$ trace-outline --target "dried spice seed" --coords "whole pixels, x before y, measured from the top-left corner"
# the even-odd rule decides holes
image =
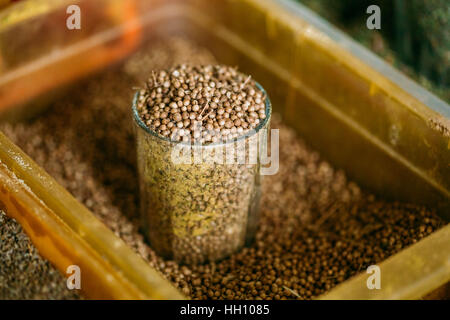
[[[193,264],[221,259],[241,248],[253,236],[254,224],[257,220],[258,211],[254,209],[259,201],[260,189],[259,165],[211,163],[217,152],[224,152],[221,146],[215,146],[202,155],[202,162],[187,165],[174,163],[171,159],[174,144],[151,135],[138,126],[137,130],[139,179],[141,179],[141,206],[145,232],[153,248],[165,258],[172,258],[178,262]],[[237,153],[244,154],[241,149]],[[244,150],[249,150],[248,145]]]
[[[192,267],[180,266],[173,261],[162,259],[147,245],[139,231],[138,189],[136,178],[134,139],[129,112],[129,103],[132,97],[131,86],[144,82],[148,75],[147,70],[168,68],[180,63],[201,64],[216,64],[210,53],[186,40],[178,38],[171,38],[152,44],[151,48],[137,53],[121,69],[108,72],[89,81],[79,88],[66,100],[58,102],[46,115],[32,122],[13,125],[1,124],[1,129],[28,154],[54,177],[151,265],[181,290],[187,287],[193,299],[242,299],[263,298],[308,299],[326,292],[353,275],[399,251],[397,243],[404,248],[429,235],[445,223],[432,211],[420,206],[380,200],[363,191],[355,184],[347,180],[344,173],[335,169],[312,150],[288,127],[274,115],[270,126],[280,129],[280,169],[277,175],[266,177],[263,187],[260,224],[253,245],[219,262]],[[274,283],[281,289],[275,294],[271,291]],[[209,290],[220,292],[220,296],[208,295]],[[391,236],[396,241],[392,244],[388,243]],[[103,112],[108,107],[115,112]],[[299,294],[299,298],[284,286]],[[244,281],[247,274],[251,281]]]
[[[79,293],[75,290],[69,290],[66,285],[66,279],[46,260],[42,258],[20,225],[13,219],[8,217],[4,212],[0,210],[0,300],[8,299],[81,299]]]
[[[218,65],[205,65],[201,66],[179,65],[172,68],[152,73],[154,77],[148,80],[146,88],[138,93],[134,114],[136,125],[138,152],[138,165],[141,190],[141,209],[144,225],[144,229],[152,247],[165,258],[171,258],[180,263],[196,264],[221,259],[240,249],[244,244],[252,239],[257,221],[261,189],[258,163],[252,164],[238,163],[237,158],[242,155],[249,159],[249,137],[243,139],[241,145],[228,139],[237,137],[236,130],[231,120],[227,119],[224,127],[220,127],[221,116],[214,113],[214,108],[224,108],[226,104],[238,107],[242,104],[235,94],[226,95],[234,87],[239,87],[242,97],[247,96],[247,92],[262,92],[248,77],[238,72],[235,68]],[[226,142],[227,148],[234,147],[236,160],[233,165],[220,161],[214,161],[219,157],[225,159],[226,152],[224,144],[194,147],[202,153],[200,162],[191,155],[189,164],[174,162],[172,158],[173,152],[182,138],[193,143],[208,144],[212,142]],[[191,110],[189,117],[189,132],[184,131],[179,108],[180,83],[189,85],[189,90],[182,91],[182,95],[187,94],[190,98],[186,110]],[[170,106],[172,114],[167,125],[155,126],[154,122],[164,121],[155,115],[162,101]],[[226,107],[227,115],[236,119],[235,111],[230,107]],[[249,95],[245,102],[252,107],[257,102]],[[160,93],[158,83],[169,83]],[[265,130],[269,124],[269,116],[261,129]],[[250,137],[249,129],[244,131],[241,126],[241,134],[247,133]],[[167,141],[161,137],[169,138],[173,141]],[[142,121],[147,128],[142,129]],[[223,89],[224,95],[217,89]],[[189,136],[192,129],[193,135]]]
[[[141,90],[137,105],[137,109],[143,122],[156,133],[176,141],[181,141],[181,136],[175,126],[180,128],[198,124],[198,129],[208,131],[205,135],[195,134],[190,137],[192,142],[208,143],[228,140],[230,136],[226,128],[243,135],[256,128],[260,121],[267,117],[261,90],[257,88],[251,77],[238,72],[236,68],[220,65],[202,65],[196,66],[181,64],[169,69],[156,72],[152,71],[152,77],[146,81],[145,89]],[[184,107],[191,112],[182,119],[191,120],[178,125],[182,118],[179,108]],[[168,104],[169,108],[164,110],[170,112],[170,116],[165,112],[160,114],[159,109]],[[169,119],[167,125],[159,126],[160,122],[165,118]],[[250,124],[244,125],[244,119],[251,118]],[[179,89],[181,83],[185,84],[189,89]],[[180,99],[185,97],[185,103]],[[213,111],[218,108],[218,113]],[[259,110],[257,114],[254,110]],[[233,138],[238,136],[233,134]]]

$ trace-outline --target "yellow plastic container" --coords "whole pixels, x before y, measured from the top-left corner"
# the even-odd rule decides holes
[[[140,36],[136,23],[131,23],[137,19],[136,4],[132,1],[110,1],[104,2],[84,1],[44,0],[42,1],[22,1],[5,9],[0,12],[0,110],[4,118],[14,119],[32,115],[44,107],[61,92],[61,87],[69,85],[80,78],[103,68],[123,58],[136,48]],[[65,9],[72,4],[78,4],[82,20],[81,30],[69,30],[66,25],[66,20],[69,16]]]
[[[49,84],[36,95],[29,95],[27,100],[34,102],[38,96],[48,101],[62,86],[88,73],[91,69],[67,68],[66,81],[44,76],[44,71],[64,65],[78,66],[79,59],[120,40],[127,31],[131,32],[130,45],[121,50],[120,57],[145,40],[172,34],[181,34],[198,42],[213,52],[221,63],[236,65],[244,72],[253,75],[268,92],[274,107],[314,147],[336,166],[345,169],[350,178],[383,197],[427,205],[436,209],[445,221],[450,220],[450,106],[413,82],[302,6],[286,0],[226,0],[220,1],[196,0],[146,1],[142,0],[126,1],[133,14],[113,22],[92,34],[83,35],[63,45],[50,37],[52,44],[27,58],[17,57],[16,67],[4,68],[10,54],[3,44],[5,39],[13,39],[12,31],[21,42],[15,42],[15,52],[31,50],[26,45],[33,42],[31,30],[35,23],[47,24],[48,20],[65,14],[67,1],[34,0],[16,3],[0,13],[0,103],[9,102],[9,110],[20,104],[27,110],[29,105],[15,98],[10,79],[22,79],[16,85],[23,86],[37,74]],[[22,224],[42,254],[64,272],[68,265],[77,263],[85,270],[82,287],[87,298],[161,298],[178,299],[184,297],[128,247],[8,139],[0,134],[0,205]],[[371,299],[423,298],[447,284],[450,278],[450,224],[397,254],[380,264],[384,285],[381,290],[367,290],[367,274],[361,274],[343,283],[320,298]],[[122,1],[97,0],[96,8],[120,8]],[[33,1],[37,7],[26,15],[22,9]],[[62,45],[66,54],[52,55],[52,49]],[[101,25],[109,16],[100,14],[93,25]],[[54,28],[55,35],[66,34],[64,28]],[[101,67],[117,59],[109,59],[104,65],[93,60],[93,65]],[[70,1],[84,5],[92,1]]]

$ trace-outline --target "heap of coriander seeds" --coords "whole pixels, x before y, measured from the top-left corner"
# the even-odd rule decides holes
[[[153,73],[146,83],[146,88],[140,91],[137,108],[141,118],[148,128],[162,136],[175,141],[193,142],[205,144],[228,141],[249,133],[250,130],[255,130],[260,123],[266,118],[265,101],[264,93],[259,89],[251,78],[232,67],[220,65],[193,66],[183,64]]]
[[[129,122],[130,83],[136,86],[148,78],[148,70],[165,69],[177,63],[216,64],[209,51],[188,40],[174,37],[165,38],[152,43],[131,57],[133,68],[125,66],[107,71],[77,86],[75,90],[51,106],[50,112],[26,122],[0,124],[1,130],[84,204],[128,245],[185,294],[193,299],[309,299],[329,291],[343,281],[365,270],[370,264],[377,264],[408,246],[422,239],[446,224],[433,210],[410,204],[389,202],[372,196],[349,180],[343,172],[334,168],[317,152],[312,149],[289,127],[278,117],[273,117],[271,127],[280,129],[280,170],[276,175],[264,176],[260,226],[252,246],[220,261],[192,266],[181,265],[158,255],[148,244],[140,232],[139,193],[135,163],[136,154],[133,128]],[[10,290],[9,277],[0,275],[0,297],[20,298]],[[96,128],[94,135],[90,128]],[[31,274],[23,271],[24,276]]]
[[[52,264],[41,256],[36,248],[19,223],[15,220],[7,215],[0,208],[0,300],[33,299],[82,299],[78,290],[71,290],[67,288],[66,279]]]

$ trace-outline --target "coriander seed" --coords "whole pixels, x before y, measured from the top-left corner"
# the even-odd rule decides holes
[[[257,102],[246,92],[262,92],[262,88],[247,76],[238,72],[230,72],[230,67],[218,65],[197,66],[179,65],[169,70],[154,72],[162,82],[171,84],[162,88],[150,78],[147,83],[147,90],[137,92],[133,105],[134,120],[136,124],[138,163],[141,191],[141,209],[147,236],[153,248],[161,255],[182,263],[195,264],[221,259],[235,252],[252,239],[256,228],[260,193],[259,160],[254,164],[238,163],[240,153],[249,160],[250,142],[260,140],[260,131],[268,129],[271,109],[268,97],[264,101],[264,112],[265,120],[250,126],[243,126],[244,118],[251,115],[240,106],[244,103],[252,107]],[[179,163],[173,159],[174,151],[181,146],[192,152],[186,159],[188,163]],[[156,118],[159,102],[164,97],[172,111],[169,117],[165,111]],[[225,161],[226,149],[232,147],[236,152],[233,165]],[[186,110],[180,114],[180,94],[187,100]],[[147,115],[154,117],[161,125],[144,121]],[[177,82],[189,84],[189,89],[180,89]],[[221,294],[217,292],[210,295],[218,298]],[[163,96],[158,96],[159,88]],[[254,118],[259,116],[254,112]]]

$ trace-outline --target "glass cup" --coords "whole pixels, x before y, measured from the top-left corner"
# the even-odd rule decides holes
[[[260,85],[256,84],[265,96],[266,118],[262,120],[254,130],[231,141],[200,145],[187,142],[176,142],[161,136],[148,128],[140,118],[137,108],[139,92],[134,97],[132,109],[136,132],[138,169],[140,188],[141,216],[145,235],[156,252],[165,258],[173,259],[179,263],[194,264],[219,260],[235,252],[252,241],[257,228],[261,190],[261,177],[260,173],[261,157],[267,150],[267,138],[271,115],[271,103],[264,90]]]

